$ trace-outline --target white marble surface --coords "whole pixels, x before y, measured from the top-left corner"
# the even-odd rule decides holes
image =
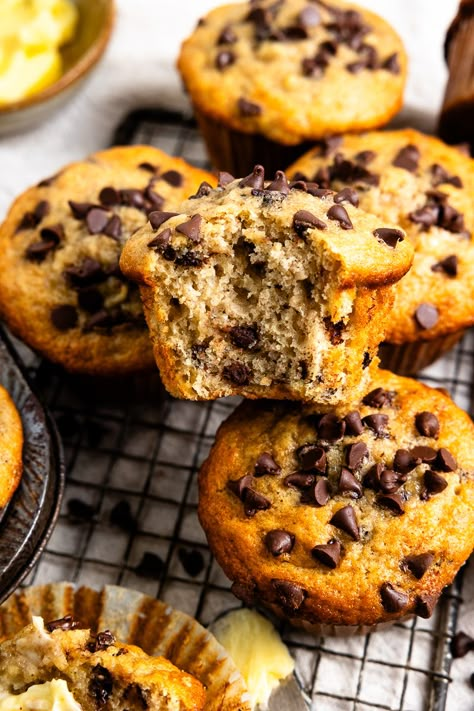
[[[0,218],[4,215],[9,203],[17,193],[45,176],[55,172],[61,165],[107,145],[117,124],[132,108],[149,106],[184,107],[186,103],[174,65],[178,44],[190,31],[201,14],[220,3],[213,0],[118,0],[118,21],[112,42],[101,65],[82,92],[58,115],[48,123],[20,136],[0,139]],[[446,76],[442,55],[442,45],[446,28],[456,11],[457,0],[363,0],[364,4],[386,17],[397,29],[403,38],[410,56],[410,72],[405,104],[405,114],[424,127],[433,127],[441,103]],[[465,681],[474,670],[474,654],[453,665],[454,683],[450,689],[448,711],[471,711],[474,707],[474,693]],[[474,611],[472,604],[464,607],[462,627],[474,634]],[[471,580],[466,589],[466,598],[473,591],[472,570]]]

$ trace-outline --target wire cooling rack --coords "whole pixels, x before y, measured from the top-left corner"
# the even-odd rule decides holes
[[[197,519],[197,470],[208,452],[220,422],[232,412],[236,401],[229,399],[204,404],[172,400],[160,386],[158,378],[122,382],[117,385],[71,376],[33,355],[22,344],[16,343],[42,396],[54,414],[65,445],[67,481],[62,513],[46,551],[28,580],[28,584],[66,580],[97,587],[108,583],[128,586],[163,599],[208,624],[224,611],[239,605],[228,589],[230,584],[212,558]],[[415,619],[369,636],[346,638],[318,638],[283,627],[281,633],[296,660],[296,675],[311,707],[323,711],[367,711],[374,708],[389,711],[444,711],[450,680],[449,642],[455,630],[462,581],[458,580],[455,586],[447,592],[430,620]],[[193,123],[178,114],[146,111],[133,113],[118,130],[115,143],[149,143],[202,167],[206,165],[204,150]],[[469,333],[454,351],[423,373],[423,380],[433,386],[447,388],[460,406],[471,411],[470,401],[474,350],[474,335]]]

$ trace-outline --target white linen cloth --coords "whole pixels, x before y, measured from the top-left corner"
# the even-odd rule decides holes
[[[62,165],[108,145],[118,123],[134,108],[154,107],[183,108],[187,105],[175,67],[175,61],[180,42],[193,28],[198,18],[209,9],[221,3],[217,0],[116,0],[118,7],[116,28],[108,51],[92,78],[70,104],[46,123],[22,135],[0,139],[0,218],[2,218],[13,197],[28,186],[57,171]],[[446,28],[456,11],[458,0],[359,0],[364,4],[385,17],[395,26],[407,46],[410,58],[410,70],[404,115],[421,128],[432,129],[441,104],[446,77],[442,48]],[[474,691],[470,689],[467,681],[474,668],[474,653],[456,662],[452,669],[454,680],[449,692],[447,711],[471,711],[474,707]],[[474,635],[474,567],[471,563],[470,579],[466,582],[460,627]]]

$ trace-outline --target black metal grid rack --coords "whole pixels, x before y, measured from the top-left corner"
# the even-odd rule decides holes
[[[211,445],[217,427],[236,405],[231,399],[207,403],[176,402],[160,389],[158,379],[127,381],[118,386],[66,375],[56,367],[38,359],[21,344],[17,345],[40,392],[54,414],[65,443],[67,482],[62,513],[48,547],[27,583],[53,582],[66,579],[95,587],[108,583],[129,586],[167,601],[206,624],[238,603],[229,590],[229,583],[212,558],[197,519],[197,472]],[[283,627],[281,631],[296,660],[296,675],[310,703],[323,711],[367,711],[372,708],[393,711],[444,711],[450,678],[449,641],[455,629],[461,582],[447,593],[431,620],[414,619],[369,636],[345,638],[318,638]],[[115,143],[149,143],[204,167],[204,150],[193,123],[177,114],[150,111],[133,113],[118,130]],[[452,353],[424,372],[423,379],[430,385],[447,388],[462,408],[470,409],[474,340],[470,333]]]

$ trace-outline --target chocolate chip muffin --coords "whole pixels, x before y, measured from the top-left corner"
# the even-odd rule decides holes
[[[315,630],[321,625],[346,626],[355,630],[415,614],[428,618],[444,586],[450,583],[474,546],[474,424],[443,392],[381,370],[356,408],[324,409],[310,405],[266,401],[242,404],[219,430],[213,448],[199,475],[199,516],[211,548],[227,576],[233,581],[233,592],[248,604],[262,604],[293,624]]]
[[[16,407],[7,391],[0,385],[0,449],[1,453],[0,476],[0,513],[6,507],[20,483],[23,467],[22,463],[23,429],[21,419]]]
[[[182,204],[175,213],[157,210],[149,215],[149,223],[129,240],[121,256],[122,272],[139,283],[162,382],[177,397],[208,400],[227,395],[309,400],[335,404],[357,398],[370,380],[370,368],[390,314],[393,284],[405,274],[411,264],[412,248],[403,231],[354,207],[352,191],[335,193],[304,182],[288,184],[284,172],[278,171],[273,181],[265,181],[263,166],[256,166],[252,174],[241,180],[221,172],[217,190],[204,185],[193,198]]]
[[[401,107],[407,61],[401,40],[390,26],[377,15],[352,3],[336,0],[311,2],[307,0],[253,0],[217,7],[202,19],[193,33],[182,45],[178,67],[191,100],[213,164],[217,168],[243,176],[258,161],[272,172],[296,159],[313,142],[330,134],[378,127],[385,124]]]
[[[382,365],[401,374],[413,373],[427,365],[452,346],[474,322],[474,248],[472,240],[474,229],[474,161],[454,148],[447,146],[436,138],[424,135],[411,129],[369,133],[358,136],[347,136],[323,142],[291,167],[288,173],[295,179],[315,180],[320,186],[339,190],[351,187],[360,207],[381,219],[398,223],[407,233],[416,251],[411,271],[397,284],[394,310],[386,335],[386,342],[381,351]]]
[[[63,708],[78,709],[106,708],[112,711],[118,710],[129,711],[145,709],[183,711],[200,711],[204,706],[206,693],[202,684],[189,674],[181,671],[163,657],[150,657],[138,647],[118,643],[110,631],[105,631],[94,635],[88,630],[76,629],[77,625],[70,616],[44,625],[42,618],[34,617],[32,623],[14,636],[0,645],[0,708],[20,708],[23,693],[27,692],[26,698],[33,695],[61,693],[69,704]],[[16,696],[19,700],[17,706],[6,706],[6,701],[14,701]],[[47,708],[43,704],[30,708]],[[64,682],[58,691],[58,681]]]
[[[117,265],[122,247],[131,234],[146,223],[149,212],[158,209],[171,209],[194,191],[203,180],[213,180],[210,175],[152,147],[134,146],[115,148],[95,154],[88,159],[66,167],[55,176],[28,190],[14,202],[0,230],[0,311],[10,329],[34,349],[71,371],[88,374],[115,375],[140,371],[152,367],[153,359],[137,288],[124,278]]]

